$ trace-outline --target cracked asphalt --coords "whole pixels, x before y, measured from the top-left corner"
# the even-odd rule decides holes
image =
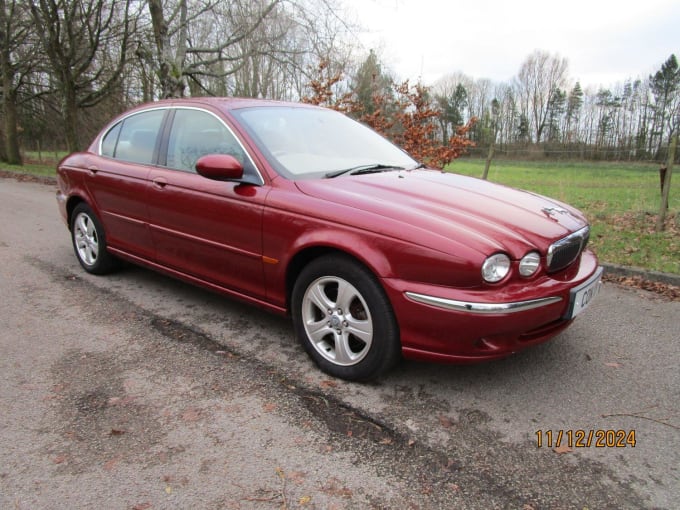
[[[464,367],[404,362],[380,381],[362,385],[331,379],[318,371],[295,341],[290,321],[131,265],[107,278],[84,274],[73,255],[67,230],[58,213],[52,186],[0,178],[0,491],[0,509],[154,508],[237,509],[441,509],[674,509],[680,506],[680,305],[641,291],[605,284],[596,302],[568,331],[546,344],[499,362]],[[548,447],[549,436],[575,439],[578,429],[614,439],[615,431],[634,432],[636,445]]]

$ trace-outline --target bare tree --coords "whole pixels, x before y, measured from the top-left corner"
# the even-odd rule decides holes
[[[120,84],[127,57],[127,49],[130,33],[130,0],[39,0],[31,3],[31,13],[39,32],[42,47],[61,99],[66,143],[69,151],[79,150],[80,144],[78,128],[79,109],[94,106],[108,96],[114,88]]]
[[[282,99],[299,99],[307,93],[306,87],[315,78],[320,62],[324,63],[326,72],[331,76],[346,73],[351,62],[352,48],[348,41],[353,26],[338,17],[334,0],[298,0],[281,2],[266,21],[257,28],[252,35],[239,43],[240,54],[246,55],[244,65],[230,77],[230,91],[236,95]],[[340,81],[335,86],[347,85],[346,81]]]
[[[547,122],[550,101],[557,89],[566,87],[567,72],[568,66],[567,60],[558,56],[553,56],[546,52],[540,51],[535,51],[523,62],[517,77],[518,90],[522,99],[524,113],[531,121],[535,136],[534,140],[537,144],[541,141]]]
[[[270,0],[260,6],[261,2],[230,2],[225,4],[216,0],[205,0],[190,3],[186,0],[178,0],[164,4],[161,0],[148,0],[155,45],[155,60],[162,97],[182,97],[185,93],[188,78],[201,88],[203,78],[226,78],[244,65],[248,53],[228,51],[235,49],[237,44],[253,34],[282,0]],[[237,11],[248,13],[247,22],[239,25],[231,25],[229,34],[220,29],[221,40],[194,37],[200,33],[200,19],[204,21],[211,15],[215,23],[224,19],[225,12],[233,14]]]
[[[15,0],[0,0],[0,72],[2,87],[2,99],[4,142],[3,149],[0,153],[8,163],[18,165],[22,164],[19,142],[18,110],[19,104],[19,92],[34,63],[35,52],[27,51],[29,47],[29,38],[33,33],[24,4]]]
[[[673,53],[662,65],[659,71],[649,77],[650,88],[655,100],[655,111],[656,109],[655,121],[657,125],[658,136],[657,157],[659,157],[664,139],[664,133],[668,130],[668,141],[669,143],[677,127],[680,116],[680,67],[676,57]]]
[[[225,95],[233,95],[249,97],[264,97],[280,99],[286,97],[289,88],[288,77],[289,69],[295,67],[299,56],[305,53],[308,49],[299,42],[299,26],[283,2],[279,2],[271,11],[265,20],[252,30],[248,36],[240,39],[232,47],[227,49],[227,55],[236,59],[237,65],[231,65],[233,73],[228,77],[228,81],[216,79],[217,92]],[[254,7],[260,11],[266,8],[269,0],[257,0],[243,6],[239,9],[233,8],[224,13],[219,33],[230,34],[233,26],[243,26],[251,23]]]

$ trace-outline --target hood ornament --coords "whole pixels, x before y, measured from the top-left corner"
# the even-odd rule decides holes
[[[561,215],[565,214],[569,214],[569,211],[563,208],[559,207],[545,207],[540,210],[547,216],[552,219],[557,220],[556,216],[559,214]]]

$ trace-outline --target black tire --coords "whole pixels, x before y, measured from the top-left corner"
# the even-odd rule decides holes
[[[351,258],[339,253],[313,260],[302,270],[294,286],[292,296],[292,314],[296,335],[309,355],[323,371],[335,377],[356,381],[376,378],[394,366],[399,359],[401,350],[398,326],[390,303],[384,291],[373,274],[363,265]]]
[[[71,216],[71,237],[75,254],[81,266],[89,273],[100,275],[109,273],[119,268],[119,260],[108,252],[105,233],[99,220],[90,207],[84,203],[80,203],[74,209]]]

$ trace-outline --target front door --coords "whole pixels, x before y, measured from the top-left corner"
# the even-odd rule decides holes
[[[214,181],[198,175],[195,170],[196,160],[207,153],[231,153],[245,165],[247,172],[257,172],[241,145],[226,125],[210,112],[194,109],[177,109],[175,113],[161,165],[150,171],[148,196],[149,223],[156,252],[156,259],[161,265],[187,275],[251,297],[264,298],[262,255],[262,228],[263,206],[268,187],[254,184]]]

